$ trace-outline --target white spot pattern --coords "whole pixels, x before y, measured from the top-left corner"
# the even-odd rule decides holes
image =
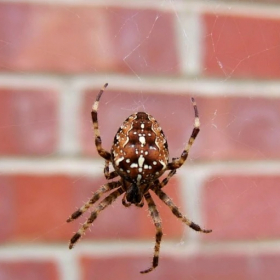
[[[145,145],[146,144],[146,140],[144,136],[139,136],[139,140],[142,145]]]
[[[137,168],[138,166],[138,164],[134,163],[133,162],[130,166],[130,168]]]
[[[115,164],[118,166],[120,162],[124,160],[124,157],[119,157],[121,158],[116,159]]]
[[[140,167],[143,167],[143,162],[144,164],[145,159],[142,154],[141,156],[140,154],[140,157],[138,159],[138,163]]]

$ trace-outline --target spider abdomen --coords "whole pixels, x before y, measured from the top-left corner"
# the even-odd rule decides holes
[[[138,185],[145,184],[156,179],[162,175],[166,169],[166,166],[168,162],[168,147],[166,138],[158,122],[150,115],[144,112],[139,112],[129,116],[121,126],[115,136],[113,145],[111,151],[114,167],[118,174],[127,181],[134,183]]]

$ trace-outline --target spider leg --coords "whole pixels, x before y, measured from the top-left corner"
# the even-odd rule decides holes
[[[180,158],[176,159],[173,159],[167,166],[167,170],[172,170],[181,167],[186,160],[188,156],[190,149],[198,134],[200,130],[200,124],[198,111],[196,103],[193,97],[191,99],[193,105],[195,116],[194,127],[191,135],[186,146],[181,155]]]
[[[161,183],[158,184],[160,185],[158,185],[160,189],[164,187],[166,185],[167,185],[172,176],[174,176],[176,173],[176,169],[174,169],[169,172],[167,177],[163,179]]]
[[[161,219],[159,213],[153,199],[152,198],[149,192],[145,192],[144,196],[147,202],[150,214],[153,220],[154,224],[156,228],[156,241],[154,249],[154,255],[152,265],[151,267],[143,271],[141,271],[142,274],[150,272],[156,268],[158,266],[159,258],[160,245],[163,233],[162,234]]]
[[[106,184],[101,186],[97,191],[93,193],[92,198],[86,203],[72,214],[67,220],[67,222],[70,222],[76,219],[80,216],[92,206],[103,194],[111,190],[120,186],[121,184],[119,181],[117,182],[110,182]]]
[[[159,198],[171,209],[172,213],[184,223],[194,230],[197,231],[205,233],[209,233],[213,230],[203,229],[197,224],[196,224],[187,218],[183,215],[181,213],[178,208],[167,194],[162,191],[159,187],[157,187],[152,188],[152,189]]]
[[[117,199],[116,198],[120,196],[124,191],[122,188],[119,188],[113,192],[100,202],[96,208],[91,214],[89,218],[87,220],[82,226],[73,236],[70,241],[69,248],[70,249],[72,249],[74,245],[80,238],[88,228],[94,221],[97,218],[98,214],[113,202]]]
[[[120,175],[115,171],[109,172],[109,165],[110,161],[109,160],[105,160],[104,174],[106,179],[109,180],[114,178],[118,176]]]
[[[100,101],[101,96],[105,89],[108,85],[108,83],[106,83],[101,89],[98,94],[96,100],[93,104],[91,113],[94,131],[95,139],[95,144],[98,152],[100,156],[107,160],[110,160],[111,158],[111,153],[102,148],[102,141],[100,135],[99,127],[98,122],[97,112],[99,104],[99,99]]]

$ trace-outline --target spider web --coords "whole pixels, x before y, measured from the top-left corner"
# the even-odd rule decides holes
[[[271,134],[278,136],[279,126],[275,121],[275,115],[262,103],[279,101],[279,83],[269,80],[258,81],[246,72],[245,66],[251,63],[253,68],[263,57],[280,50],[278,42],[269,44],[266,38],[266,26],[259,22],[254,30],[262,40],[262,44],[251,50],[248,38],[244,36],[242,26],[238,24],[238,20],[232,19],[232,10],[239,12],[239,2],[187,1],[166,0],[153,2],[154,11],[147,2],[120,3],[130,9],[141,8],[134,13],[124,16],[118,11],[111,9],[112,3],[108,2],[108,14],[115,13],[116,17],[121,19],[111,40],[112,44],[120,39],[126,29],[132,28],[137,39],[131,43],[129,50],[124,53],[122,61],[126,68],[126,73],[102,74],[96,69],[91,69],[93,75],[81,74],[65,78],[58,76],[45,79],[44,75],[38,75],[38,85],[44,85],[50,80],[62,89],[61,100],[62,105],[58,118],[43,120],[51,124],[59,122],[61,130],[59,150],[62,156],[56,164],[52,164],[58,153],[50,153],[35,160],[26,157],[27,166],[21,167],[25,159],[10,157],[4,158],[0,170],[0,176],[4,182],[6,174],[50,174],[64,172],[75,176],[70,185],[88,184],[89,193],[78,194],[82,205],[93,190],[91,180],[102,175],[103,169],[103,161],[81,157],[80,139],[87,135],[90,125],[90,120],[77,131],[80,121],[68,115],[70,110],[78,114],[84,109],[80,96],[81,88],[95,88],[86,97],[87,103],[92,104],[96,95],[96,90],[105,82],[109,82],[108,94],[104,94],[100,108],[100,125],[104,147],[109,148],[113,137],[123,120],[130,114],[136,111],[146,111],[152,114],[160,123],[169,141],[170,158],[179,156],[187,142],[193,123],[193,114],[189,96],[193,96],[197,99],[201,120],[201,131],[192,149],[187,163],[177,173],[176,178],[182,187],[175,192],[176,202],[187,216],[199,224],[206,223],[206,209],[218,217],[219,208],[215,203],[225,205],[224,209],[235,208],[234,216],[227,215],[221,222],[214,219],[215,225],[207,224],[219,238],[203,237],[187,228],[173,241],[165,234],[161,246],[161,256],[159,269],[164,266],[165,258],[174,257],[176,267],[176,260],[201,253],[201,247],[208,257],[216,252],[229,253],[234,252],[234,241],[240,248],[245,246],[252,254],[260,248],[255,246],[265,238],[266,232],[254,235],[248,225],[242,224],[241,236],[245,236],[244,240],[232,237],[227,239],[238,225],[240,215],[257,221],[267,209],[276,210],[273,202],[265,200],[258,209],[248,200],[249,208],[244,206],[244,200],[263,184],[263,178],[259,180],[257,175],[274,176],[279,172],[278,158],[267,146],[249,137],[251,133],[263,141],[275,146],[274,139],[253,133],[249,127],[258,120],[257,131],[263,131],[269,125]],[[43,244],[45,238],[69,226],[64,222],[55,226],[44,230],[31,239],[18,245],[22,250],[18,257],[25,256],[32,258],[42,255],[33,249],[38,245],[46,256],[52,256],[52,250],[57,251],[62,279],[70,280],[79,279],[80,271],[78,265],[73,259],[81,252],[96,256],[118,255],[125,249],[133,256],[144,255],[142,265],[148,265],[153,252],[153,233],[148,240],[140,241],[133,239],[124,240],[122,230],[115,232],[115,241],[93,242],[84,239],[78,245],[74,252],[68,252],[66,240],[57,246]],[[176,33],[174,39],[179,52],[178,62],[170,66],[163,65],[164,70],[159,75],[155,74],[152,63],[143,51],[156,36],[167,11],[173,16]],[[236,55],[223,46],[223,40],[229,20],[237,33],[242,52]],[[26,73],[0,74],[1,85],[10,85],[17,81],[27,87],[33,85],[33,81],[24,81]],[[8,123],[0,127],[0,134],[15,126],[22,128],[41,124],[27,119],[12,124]],[[215,202],[215,198],[211,197],[212,206],[204,206],[203,192],[206,184],[208,194],[222,192],[224,200]],[[110,220],[113,210],[107,209],[95,223],[94,232],[103,226],[103,230],[111,231],[99,219]],[[14,260],[14,255],[19,252],[13,245],[7,244],[7,248],[0,251],[1,259],[9,258]],[[92,24],[71,6],[65,10],[74,19],[88,25]],[[197,9],[213,15],[205,18],[210,22],[210,30],[203,29],[202,19],[193,11]],[[233,184],[232,174],[242,177],[242,182],[247,183],[246,189],[232,189]],[[240,6],[251,11],[253,16],[258,16],[261,10],[260,4],[255,6],[253,1]],[[143,24],[139,19],[146,11],[151,9],[143,36],[141,29]],[[211,59],[204,63],[204,44],[210,44]],[[0,48],[14,48],[13,43],[0,39]],[[277,18],[277,12],[273,13],[273,8],[265,6],[264,13]],[[168,215],[163,222],[163,232],[168,227],[169,219],[177,219]],[[86,152],[93,154],[94,144],[86,143]],[[120,112],[111,117],[108,128],[109,108]],[[109,206],[126,215],[128,210],[120,210],[118,205]],[[188,270],[186,279],[199,279]],[[29,107],[22,103],[22,110],[28,114]],[[104,46],[102,52],[110,54],[109,46]],[[78,229],[80,223],[84,222],[84,216],[73,228]],[[174,69],[181,69],[182,75],[174,74]],[[234,147],[236,154],[228,154],[228,150]],[[161,111],[165,112],[163,118],[157,119]],[[96,185],[103,184],[105,180],[98,179]],[[102,37],[95,44],[103,45]],[[160,213],[165,206],[157,205]],[[140,67],[135,66],[135,60],[139,61]],[[135,270],[136,280],[138,271],[139,264]],[[63,52],[53,54],[63,56]],[[115,228],[122,226],[116,222]],[[181,112],[186,115],[183,121]],[[149,76],[145,70],[152,71]],[[136,214],[136,210],[132,210],[132,215]],[[238,210],[234,205],[241,205]],[[69,229],[69,238],[72,233]],[[252,245],[247,244],[248,239]]]

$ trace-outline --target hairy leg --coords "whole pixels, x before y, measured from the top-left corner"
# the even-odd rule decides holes
[[[117,182],[110,182],[106,184],[101,186],[97,191],[93,193],[92,198],[86,203],[72,214],[67,220],[67,222],[70,222],[76,219],[89,209],[103,194],[111,190],[120,186],[121,184],[119,181]]]

